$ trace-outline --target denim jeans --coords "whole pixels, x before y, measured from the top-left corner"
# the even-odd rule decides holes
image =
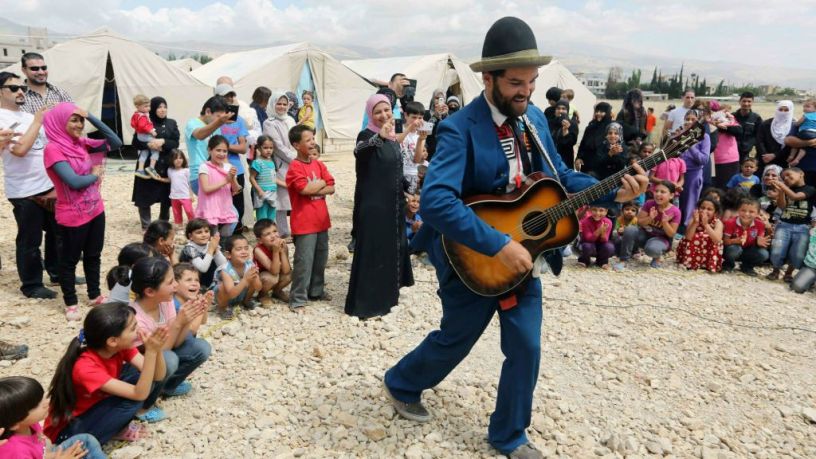
[[[741,269],[745,271],[749,270],[761,264],[769,258],[769,253],[767,249],[756,246],[746,247],[744,248],[737,244],[724,246],[723,257],[723,268],[733,269],[737,261],[741,262]]]
[[[665,237],[655,237],[645,231],[638,226],[628,226],[624,231],[621,240],[619,257],[624,261],[630,259],[635,249],[642,247],[647,256],[654,258],[660,258],[671,248],[670,244]]]
[[[784,222],[779,222],[775,230],[773,240],[771,246],[770,260],[775,269],[780,269],[787,260],[789,267],[797,269],[801,267],[806,253],[809,240],[808,225],[804,224],[792,224]]]
[[[107,459],[108,457],[103,451],[99,441],[93,436],[89,434],[78,434],[69,438],[58,445],[63,451],[74,445],[76,443],[81,443],[86,453],[83,459]],[[53,450],[57,448],[52,448]]]
[[[206,341],[189,334],[181,345],[173,349],[163,351],[166,369],[166,379],[157,383],[161,386],[161,390],[151,394],[145,401],[145,406],[148,407],[153,405],[163,391],[171,391],[175,389],[196,369],[208,359],[211,353],[211,345]]]
[[[105,444],[118,433],[123,430],[143,406],[148,407],[146,401],[132,400],[115,396],[110,396],[97,403],[78,417],[73,418],[67,426],[57,435],[57,442],[61,443],[78,434],[89,434],[96,438],[100,444]],[[140,376],[139,370],[127,363],[123,368],[119,380],[135,385]],[[162,386],[159,382],[154,382],[151,387],[151,391],[147,399],[154,399],[160,394]]]
[[[816,269],[806,266],[802,266],[801,268],[794,277],[790,285],[790,288],[797,293],[803,293],[809,290],[816,282]]]

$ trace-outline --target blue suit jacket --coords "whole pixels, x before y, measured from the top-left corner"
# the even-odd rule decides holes
[[[501,146],[487,101],[483,94],[455,114],[441,122],[438,129],[436,152],[426,174],[422,190],[421,213],[424,224],[412,242],[412,249],[427,251],[440,279],[445,279],[451,268],[441,248],[440,233],[485,255],[494,256],[508,241],[510,237],[492,228],[477,217],[473,211],[464,204],[463,198],[479,194],[490,194],[506,188],[509,178],[509,165]],[[557,177],[570,194],[585,189],[598,181],[594,178],[568,168],[561,159],[553,143],[544,114],[537,106],[529,105],[526,114],[537,129],[542,142],[557,171],[552,171],[542,157],[534,151],[532,155],[532,166],[534,171],[541,171],[550,176]],[[602,200],[611,202],[614,198],[613,191]]]

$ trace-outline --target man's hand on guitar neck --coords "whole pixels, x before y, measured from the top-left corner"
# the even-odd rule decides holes
[[[501,262],[511,270],[516,273],[524,273],[531,270],[533,266],[532,258],[529,252],[519,243],[511,239],[496,255]]]
[[[628,174],[624,175],[621,181],[622,185],[617,192],[615,200],[618,202],[626,202],[632,200],[646,191],[649,183],[649,179],[644,169],[636,163],[631,166],[636,170],[637,174],[633,176]]]

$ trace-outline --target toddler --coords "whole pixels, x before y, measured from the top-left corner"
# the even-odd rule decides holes
[[[607,216],[607,208],[598,206],[591,206],[589,215],[585,216],[580,222],[580,255],[578,259],[578,266],[587,267],[591,264],[591,257],[596,257],[596,265],[605,269],[609,269],[608,260],[614,253],[614,245],[610,239],[612,228],[612,222]]]
[[[738,186],[750,191],[753,186],[760,184],[760,178],[753,174],[757,171],[757,161],[753,158],[747,158],[742,161],[741,168],[741,172],[732,176],[726,185],[727,190]]]
[[[809,99],[804,102],[803,107],[803,115],[800,119],[796,121],[797,131],[796,137],[802,140],[809,140],[816,139],[816,99]],[[801,148],[799,149],[792,149],[787,163],[792,167],[797,166],[804,157],[807,149]]]
[[[738,209],[738,215],[725,221],[723,231],[723,271],[732,272],[737,261],[741,262],[740,270],[745,274],[753,277],[758,276],[754,269],[769,258],[768,248],[770,239],[766,236],[766,223],[758,215],[760,208],[759,202],[750,198],[745,198],[740,203]]]
[[[180,150],[172,150],[170,157],[171,167],[167,170],[168,178],[166,179],[170,184],[170,200],[175,224],[179,227],[183,224],[182,209],[186,215],[188,222],[194,218],[194,214],[192,204],[194,197],[190,184],[190,172],[187,161],[186,155]]]
[[[81,434],[70,437],[55,448],[46,448],[41,422],[47,417],[49,402],[40,383],[31,378],[19,376],[0,378],[0,439],[0,457],[9,458],[42,459],[61,459],[83,457],[87,459],[103,459],[107,458],[97,440],[91,435]]]
[[[313,101],[313,94],[311,91],[303,90],[301,97],[304,105],[298,110],[298,124],[304,125],[313,130],[315,129],[315,115]]]
[[[612,242],[616,245],[616,249],[619,248],[621,238],[626,228],[632,226],[637,227],[637,217],[639,206],[633,201],[629,201],[622,204],[621,213],[615,220],[612,235]]]
[[[287,243],[279,237],[276,224],[270,219],[260,219],[254,225],[253,230],[258,242],[253,252],[255,263],[260,271],[261,287],[258,294],[262,305],[267,306],[271,301],[268,293],[272,292],[272,296],[284,302],[289,303],[289,296],[282,290],[291,283],[291,266],[289,262]]]
[[[411,194],[406,197],[407,201],[405,221],[407,238],[410,243],[414,236],[419,230],[423,223],[419,214],[420,204],[420,198],[419,194]]]
[[[272,138],[264,135],[258,137],[256,150],[259,154],[252,163],[250,171],[250,182],[255,192],[255,200],[256,220],[267,219],[276,220],[277,192],[278,185],[285,186],[285,182],[277,178],[276,171],[276,167],[273,157],[275,147]]]
[[[44,433],[53,443],[61,443],[78,434],[89,433],[103,445],[112,439],[135,441],[147,435],[147,427],[131,421],[139,412],[148,413],[145,399],[159,397],[162,382],[167,377],[162,348],[169,334],[163,326],[148,336],[138,329],[134,309],[126,304],[104,303],[90,310],[77,336],[72,339],[55,372],[48,391],[50,401],[49,412],[45,422]],[[140,354],[135,345],[137,337],[144,343],[144,355]]]
[[[221,252],[219,246],[221,237],[219,233],[211,234],[211,226],[206,220],[197,218],[189,221],[186,227],[185,232],[188,242],[183,248],[179,256],[179,261],[183,263],[191,263],[201,274],[200,284],[206,289],[210,287],[213,283],[215,272],[217,268],[226,264],[227,260]]]
[[[150,110],[150,99],[144,95],[138,94],[133,99],[136,110],[131,118],[131,127],[135,130],[137,138],[140,142],[146,143],[155,139],[156,131],[149,116]],[[159,150],[139,150],[138,166],[135,175],[144,179],[159,179],[160,177],[155,169],[156,163],[159,157]],[[145,168],[145,164],[149,157],[149,167]]]
[[[691,270],[702,269],[712,272],[719,272],[722,267],[722,257],[723,247],[722,243],[723,233],[723,224],[719,219],[719,204],[711,199],[703,198],[697,203],[697,209],[693,212],[692,219],[686,229],[685,235],[678,245],[676,262]]]
[[[228,237],[225,244],[226,257],[228,262],[216,269],[214,291],[219,317],[225,320],[233,319],[234,315],[232,306],[240,305],[249,310],[256,308],[258,304],[253,298],[254,293],[260,290],[262,286],[258,269],[251,260],[251,252],[248,240],[242,235],[238,234]]]

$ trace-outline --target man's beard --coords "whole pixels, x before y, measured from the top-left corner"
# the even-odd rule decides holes
[[[504,115],[510,117],[518,117],[522,115],[526,112],[526,105],[524,110],[517,114],[512,104],[513,97],[507,98],[503,96],[498,87],[498,85],[494,84],[491,93],[493,102],[499,111]],[[529,103],[529,97],[526,102]]]

